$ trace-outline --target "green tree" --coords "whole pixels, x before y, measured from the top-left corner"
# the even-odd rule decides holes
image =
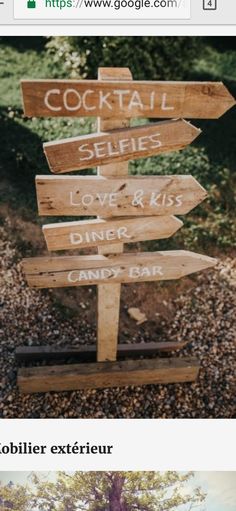
[[[198,486],[191,492],[186,491],[186,485],[192,476],[193,472],[183,473],[169,471],[164,473],[158,472],[77,472],[72,475],[64,472],[59,472],[55,483],[42,480],[36,473],[32,477],[35,489],[34,504],[44,511],[50,511],[54,510],[61,511],[177,511],[184,510],[189,511],[204,502],[205,495]]]
[[[0,510],[3,511],[11,510],[12,511],[27,511],[29,507],[31,500],[31,493],[27,486],[17,484],[15,485],[10,481],[7,485],[0,485]]]

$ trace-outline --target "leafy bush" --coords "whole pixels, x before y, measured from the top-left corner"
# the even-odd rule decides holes
[[[97,78],[97,68],[105,66],[128,67],[131,69],[134,79],[159,80],[169,79],[180,80],[188,78],[194,66],[194,61],[200,57],[202,49],[201,39],[194,37],[91,37],[87,37],[52,37],[47,45],[49,53],[53,58],[55,63],[63,62],[63,71],[73,77],[82,77]]]
[[[209,47],[205,50],[205,54],[201,56],[198,60],[195,65],[195,70],[202,74],[209,75],[209,74],[217,80],[222,80],[222,76],[226,80],[231,81],[236,79],[236,52],[231,50],[222,53],[218,53],[215,49]]]

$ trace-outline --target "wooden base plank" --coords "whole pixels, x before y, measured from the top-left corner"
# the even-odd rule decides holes
[[[89,361],[96,361],[96,346],[94,345],[73,346],[69,345],[62,347],[56,345],[48,346],[22,346],[15,349],[15,357],[18,362],[41,360],[61,360],[71,358],[78,358],[80,362],[84,360]],[[146,357],[157,354],[159,352],[168,352],[180,350],[187,344],[187,341],[179,342],[170,341],[172,342],[153,342],[145,343],[123,344],[118,344],[118,357],[135,357],[146,356]]]
[[[24,393],[30,393],[56,391],[67,391],[84,389],[118,387],[133,385],[139,386],[149,384],[163,384],[195,381],[198,375],[199,368],[199,364],[196,358],[189,357],[187,358],[180,358],[140,360],[135,361],[129,360],[118,362],[103,362],[91,364],[81,364],[36,367],[32,368],[21,368],[18,372],[18,382],[19,390]]]

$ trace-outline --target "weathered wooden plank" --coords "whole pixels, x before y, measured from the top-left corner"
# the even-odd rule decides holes
[[[77,256],[29,258],[23,260],[23,270],[26,275],[29,286],[41,288],[64,287],[99,284],[103,283],[107,284],[116,282],[121,283],[168,280],[177,279],[189,274],[214,266],[217,261],[212,258],[192,252],[182,250],[178,251],[154,252],[114,254],[108,256],[97,255],[85,256]]]
[[[96,345],[77,345],[79,346],[66,345],[63,347],[56,345],[48,346],[25,346],[17,347],[15,351],[15,357],[18,362],[27,362],[39,360],[64,360],[73,358],[77,358],[80,361],[96,361]],[[144,343],[122,344],[118,344],[117,349],[117,357],[145,357],[155,355],[159,352],[171,352],[180,350],[187,345],[188,341],[168,341],[166,342],[152,342]]]
[[[121,284],[120,283],[106,284],[97,285],[97,362],[110,361],[115,361],[117,358],[117,349],[119,329]],[[108,177],[128,177],[128,161],[112,162],[110,164],[100,165],[97,170],[99,176]],[[119,80],[125,78],[128,82],[132,81],[132,74],[128,68],[117,68],[115,72],[113,68],[98,68],[98,79],[103,81],[111,79]],[[98,131],[113,130],[117,128],[129,127],[130,121],[124,117],[117,119],[114,117],[111,118],[97,117],[97,127]],[[122,253],[124,246],[121,240],[115,244],[109,243],[98,247],[98,254],[102,255],[112,253]]]
[[[21,392],[26,393],[30,393],[56,391],[65,391],[96,388],[120,387],[129,385],[166,384],[172,383],[191,382],[196,380],[199,370],[199,364],[196,358],[188,357],[190,358],[176,358],[113,362],[101,362],[93,364],[81,364],[50,366],[27,368],[21,368],[18,372],[18,386]]]
[[[51,251],[85,248],[96,246],[100,247],[108,244],[113,247],[118,242],[128,243],[146,240],[163,239],[168,238],[174,234],[184,224],[179,219],[173,216],[164,216],[160,217],[145,217],[135,218],[86,220],[74,222],[67,222],[44,225],[43,230],[48,250]]]
[[[175,118],[179,117],[192,118],[218,118],[236,103],[234,99],[222,82],[199,82],[135,81],[130,82],[119,80],[109,81],[91,80],[21,80],[25,115],[29,117],[36,116],[100,116],[106,118],[111,117],[115,118],[130,117]]]
[[[118,162],[137,159],[182,149],[191,143],[202,132],[185,120],[170,120],[142,126],[125,129],[112,129],[110,120],[110,127],[108,132],[96,133],[45,143],[43,147],[51,171],[55,173],[70,172],[76,170],[80,170],[98,165],[114,164]]]
[[[36,186],[39,214],[45,216],[100,216],[107,217],[167,215],[180,214],[186,214],[206,198],[208,192],[191,176],[185,175],[181,176],[173,175],[155,176],[144,177],[138,176],[118,178],[114,177],[107,179],[100,176],[36,176]]]

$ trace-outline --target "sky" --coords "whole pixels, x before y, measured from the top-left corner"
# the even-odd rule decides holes
[[[195,472],[193,477],[187,484],[187,491],[191,491],[194,487],[199,486],[207,493],[207,498],[205,502],[205,511],[236,511],[236,472]],[[25,472],[0,472],[0,480],[2,484],[7,484],[10,480],[16,483],[23,484],[27,482],[29,483],[30,472]],[[42,472],[42,475],[47,479],[53,480],[56,476],[56,472]]]

